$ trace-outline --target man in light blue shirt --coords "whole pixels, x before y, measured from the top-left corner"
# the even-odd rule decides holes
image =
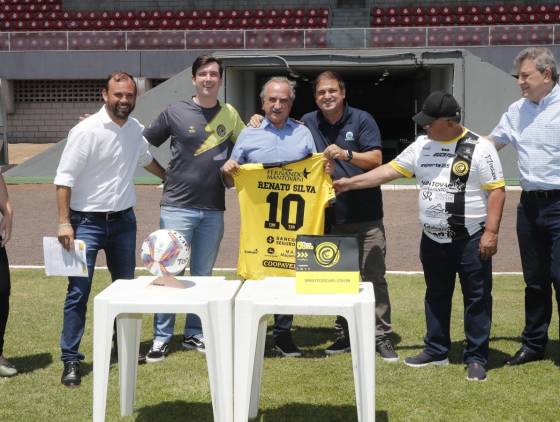
[[[300,160],[311,154],[316,152],[315,142],[309,129],[289,118],[290,111],[295,97],[294,82],[282,77],[276,77],[269,80],[263,87],[261,94],[262,106],[265,113],[265,118],[260,128],[248,127],[242,130],[232,151],[231,158],[236,164],[255,163],[271,163]],[[228,165],[234,165],[231,161]],[[225,169],[230,167],[224,166]]]
[[[520,52],[514,61],[518,71],[518,81],[523,97],[510,106],[490,135],[498,150],[510,143],[517,151],[521,186],[523,190],[517,214],[517,232],[523,271],[526,286],[525,293],[525,327],[522,334],[522,347],[505,363],[509,365],[517,365],[543,358],[548,337],[548,329],[552,314],[552,284],[556,290],[556,303],[560,304],[560,95],[557,65],[552,53],[548,48],[532,47]]]
[[[244,128],[238,137],[229,160],[225,163],[222,169],[227,184],[232,185],[231,174],[237,170],[240,164],[253,163],[275,163],[301,160],[316,152],[316,148],[311,132],[304,126],[295,122],[289,117],[295,96],[295,83],[284,77],[273,77],[265,83],[260,94],[263,109],[265,113],[265,119],[259,128],[250,127]],[[300,357],[302,353],[293,342],[290,331],[294,315],[274,315],[275,323],[273,333],[275,348],[284,356]]]

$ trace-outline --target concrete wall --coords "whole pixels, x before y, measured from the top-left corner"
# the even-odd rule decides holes
[[[16,109],[14,114],[7,114],[7,135],[9,143],[50,143],[57,142],[61,139],[66,137],[69,131],[78,121],[80,115],[86,113],[90,114],[97,111],[101,106],[101,102],[96,103],[86,102],[54,102],[52,103],[16,103]]]

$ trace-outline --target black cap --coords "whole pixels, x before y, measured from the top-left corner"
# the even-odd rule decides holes
[[[440,91],[435,91],[428,96],[424,102],[421,111],[411,118],[421,127],[431,124],[435,120],[439,118],[451,118],[460,117],[461,109],[454,97],[450,94]]]

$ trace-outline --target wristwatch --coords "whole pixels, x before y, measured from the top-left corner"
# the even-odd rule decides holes
[[[353,154],[352,150],[348,149],[347,151],[346,149],[346,153],[347,157],[345,161],[349,162],[350,161],[353,159]]]

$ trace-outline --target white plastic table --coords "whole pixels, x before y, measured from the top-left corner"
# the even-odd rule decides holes
[[[137,361],[141,331],[142,313],[193,313],[200,317],[205,338],[206,355],[214,418],[215,421],[232,422],[233,415],[233,299],[240,286],[240,281],[225,280],[224,277],[177,277],[189,287],[182,289],[148,285],[156,277],[140,277],[133,280],[117,280],[95,297],[94,302],[93,359],[93,422],[104,421],[105,417],[111,346],[114,319],[117,318],[118,354],[120,389],[120,408],[122,416],[131,414],[133,409],[137,372]]]
[[[295,294],[295,279],[287,277],[275,277],[256,281],[249,280],[244,282],[235,299],[234,360],[234,422],[244,422],[257,416],[264,355],[265,338],[267,329],[266,314],[342,315],[348,321],[358,416],[359,422],[373,422],[375,418],[375,350],[374,346],[375,304],[372,283],[360,283],[359,294]]]

